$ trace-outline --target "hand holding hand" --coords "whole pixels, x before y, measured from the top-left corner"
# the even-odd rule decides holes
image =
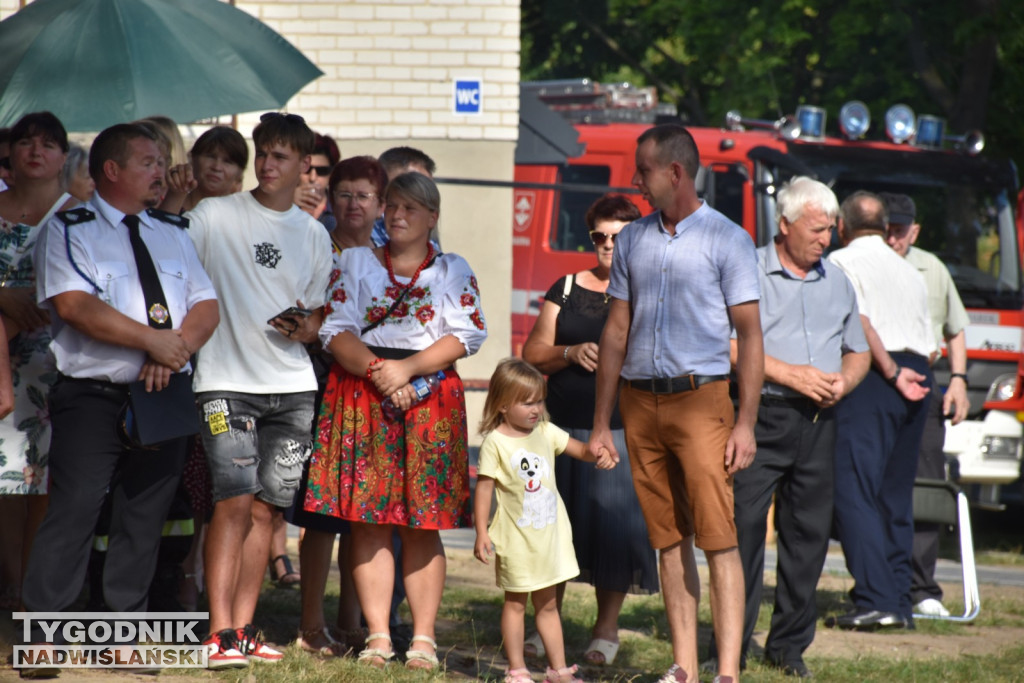
[[[811,365],[795,365],[790,367],[788,386],[806,396],[819,405],[833,397],[833,375],[826,373]]]
[[[595,460],[597,469],[609,470],[614,468],[618,463],[618,458],[617,454],[613,456],[606,448],[602,447],[599,451],[593,453]]]
[[[166,366],[173,371],[180,371],[190,359],[191,353],[179,330],[161,329],[151,329],[148,338],[148,343],[145,349],[153,362]]]
[[[386,359],[373,366],[370,378],[379,392],[385,396],[390,396],[403,387],[409,384],[412,375],[407,369],[402,360]]]
[[[587,444],[587,450],[594,455],[597,462],[597,467],[601,469],[609,469],[619,462],[620,458],[614,444],[610,430],[606,425],[595,429],[591,433],[590,439]],[[602,466],[602,461],[611,464],[607,466]]]

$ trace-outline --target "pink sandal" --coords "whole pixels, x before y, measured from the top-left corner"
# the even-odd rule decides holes
[[[547,668],[546,672],[545,683],[584,683],[583,679],[573,676],[579,669],[578,665],[574,664],[557,670],[550,667]]]
[[[502,683],[533,683],[533,679],[528,669],[526,668],[521,668],[519,669],[515,669],[507,670]]]

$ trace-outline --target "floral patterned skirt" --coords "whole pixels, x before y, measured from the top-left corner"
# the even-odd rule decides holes
[[[403,421],[390,421],[381,410],[382,397],[369,380],[351,375],[336,364],[332,367],[318,417],[316,442],[310,461],[304,510],[357,522],[398,525],[424,529],[450,529],[471,526],[467,440],[467,422],[463,384],[455,371],[446,371],[439,390],[406,412]]]

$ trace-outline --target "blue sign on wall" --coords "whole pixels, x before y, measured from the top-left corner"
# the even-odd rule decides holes
[[[454,83],[454,114],[459,115],[470,115],[482,113],[482,81],[478,80],[456,80]]]

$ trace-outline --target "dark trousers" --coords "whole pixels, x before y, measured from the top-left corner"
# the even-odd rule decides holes
[[[741,560],[744,568],[746,607],[741,658],[746,659],[757,619],[762,597],[767,519],[774,495],[777,535],[777,577],[771,626],[765,645],[765,656],[779,664],[798,660],[814,639],[816,615],[815,593],[827,553],[832,518],[833,470],[836,426],[833,409],[820,410],[808,399],[785,400],[762,398],[755,428],[757,453],[752,466],[735,474],[734,482],[735,515]],[[718,656],[713,642],[710,654]]]
[[[915,523],[912,559],[912,577],[911,600],[914,605],[930,597],[941,601],[943,594],[941,589],[934,578],[939,549],[941,525],[930,523]],[[937,394],[930,401],[917,467],[917,477],[942,480],[946,479],[944,445],[945,427],[942,412],[942,397]]]
[[[108,609],[119,612],[144,611],[155,568],[163,524],[180,478],[185,456],[185,438],[165,443],[155,450],[132,450],[124,448],[116,430],[116,418],[128,395],[125,386],[62,379],[52,388],[50,395],[52,438],[49,459],[51,485],[49,506],[31,550],[22,597],[28,611],[64,611],[75,602],[82,588],[97,520],[109,486],[112,510],[107,557],[104,565],[103,594]],[[33,629],[32,641],[43,641],[43,633]]]
[[[908,620],[912,618],[910,595],[913,534],[912,493],[930,394],[921,401],[907,401],[877,372],[872,369],[858,387],[837,406],[837,437],[835,471],[835,527],[845,555],[847,567],[855,582],[849,594],[857,608],[898,613]],[[925,386],[932,386],[932,376],[925,358],[916,354],[894,353],[893,358],[900,366],[912,369],[925,376]]]

